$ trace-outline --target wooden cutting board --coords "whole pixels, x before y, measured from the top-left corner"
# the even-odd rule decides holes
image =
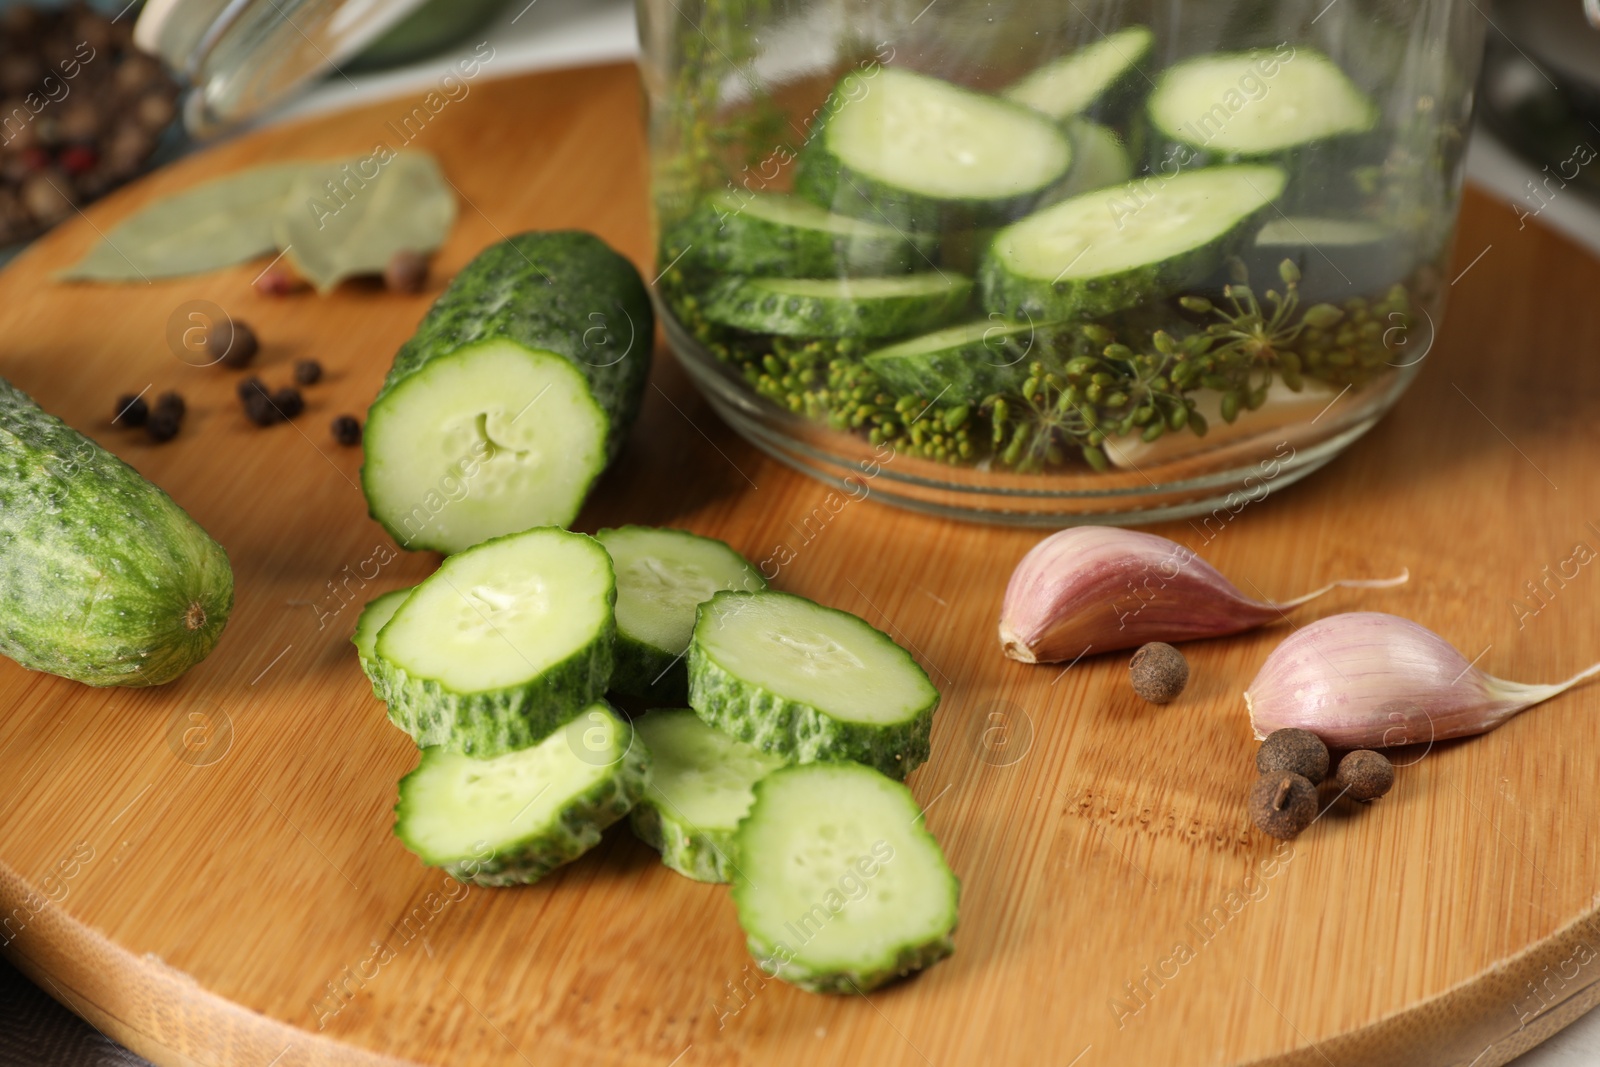
[[[1007,574],[1040,533],[941,521],[862,501],[836,509],[827,490],[761,455],[722,427],[664,351],[629,449],[578,526],[660,522],[724,537],[754,560],[792,550],[778,585],[862,615],[911,647],[943,691],[930,760],[910,781],[964,886],[956,955],[918,978],[865,997],[817,997],[761,978],[747,957],[726,890],[678,878],[620,826],[591,854],[533,888],[465,891],[408,854],[389,834],[396,782],[417,756],[372,697],[348,641],[357,608],[339,599],[344,582],[365,597],[417,581],[437,563],[427,555],[393,559],[356,486],[360,451],[333,445],[328,420],[363,408],[429,300],[349,285],[332,298],[258,296],[255,264],[200,278],[121,287],[68,287],[48,280],[118,218],[154,197],[249,163],[366,152],[414,102],[396,101],[236,140],[166,169],[63,226],[0,274],[0,372],[163,486],[229,549],[239,580],[236,613],[215,655],[179,682],[153,691],[96,690],[0,664],[0,934],[14,963],[94,1026],[160,1064],[702,1065],[835,1063],[956,1064],[1499,1064],[1569,1021],[1600,995],[1599,687],[1570,693],[1482,738],[1413,754],[1392,795],[1367,809],[1341,802],[1285,853],[1246,826],[1254,747],[1239,693],[1288,626],[1188,648],[1195,679],[1180,701],[1157,709],[1131,697],[1120,656],[1032,669],[1001,658],[993,631]],[[1294,615],[1296,623],[1357,606],[1394,610],[1440,631],[1491,672],[1532,682],[1562,678],[1600,657],[1600,566],[1583,566],[1534,613],[1513,606],[1584,543],[1600,547],[1600,318],[1591,311],[1600,266],[1565,241],[1480,197],[1468,197],[1447,327],[1401,407],[1328,469],[1211,527],[1164,527],[1245,586],[1289,596],[1335,578],[1413,574],[1400,591],[1335,594]],[[526,228],[589,227],[650,269],[639,89],[632,67],[609,67],[480,83],[430,121],[417,143],[438,155],[462,197],[462,219],[437,262],[442,280],[494,239]],[[264,344],[258,371],[276,385],[302,357],[329,368],[295,425],[254,429],[232,399],[237,375],[176,360],[164,337],[175,308],[208,299],[254,326]],[[108,423],[117,394],[180,388],[191,409],[181,438],[159,447]]]

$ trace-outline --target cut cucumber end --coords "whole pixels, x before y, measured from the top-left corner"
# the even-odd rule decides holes
[[[824,992],[864,992],[941,959],[952,951],[960,886],[922,822],[918,803],[907,788],[868,768],[852,763],[816,763],[773,771],[754,786],[754,803],[736,833],[739,861],[731,891],[751,952],[766,972],[810,990]]]
[[[489,885],[527,883],[582,854],[599,841],[604,828],[624,816],[641,795],[648,780],[649,754],[635,739],[633,730],[603,702],[597,702],[539,744],[489,759],[479,759],[438,748],[424,749],[419,767],[401,781],[394,833],[428,865],[443,867],[458,879]]]
[[[400,382],[373,405],[365,432],[366,461],[362,478],[372,512],[403,548],[455,552],[496,536],[537,526],[570,524],[606,463],[607,417],[578,367],[565,356],[500,339],[477,343],[433,360]]]
[[[926,758],[933,715],[939,701],[939,692],[906,650],[860,618],[790,594],[768,591],[752,593],[720,593],[700,608],[688,656],[690,704],[703,720],[766,751],[794,760],[853,759],[902,778]]]

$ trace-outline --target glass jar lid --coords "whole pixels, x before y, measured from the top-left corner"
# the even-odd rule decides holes
[[[332,71],[420,5],[425,0],[149,0],[134,27],[136,45],[162,58],[193,86],[184,104],[184,121],[191,134],[201,138],[245,120],[291,97],[312,81]]]

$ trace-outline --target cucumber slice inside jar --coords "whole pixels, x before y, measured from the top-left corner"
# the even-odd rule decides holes
[[[698,605],[724,590],[763,590],[767,584],[756,569],[724,542],[680,530],[630,526],[601,530],[596,536],[613,560],[617,584],[615,611],[617,627],[616,664],[610,687],[613,691],[648,699],[683,702],[687,695],[687,668],[683,660],[693,632]]]
[[[631,814],[631,824],[637,836],[661,852],[664,864],[689,878],[704,882],[729,882],[735,869],[733,833],[753,802],[753,785],[786,762],[779,757],[769,755],[702,722],[691,710],[664,710],[651,711],[633,724],[651,755],[651,779],[640,801]]]
[[[581,855],[600,842],[603,830],[627,814],[643,793],[649,776],[649,753],[608,705],[601,701],[585,709],[560,730],[538,744],[489,759],[478,759],[439,748],[424,749],[419,767],[401,780],[394,832],[401,842],[430,866],[442,867],[459,880],[492,887],[530,883]]]
[[[967,276],[946,272],[870,278],[725,278],[714,285],[705,298],[704,313],[709,321],[753,332],[805,337],[889,337],[934,328],[959,314],[969,300],[973,284]]]
[[[686,255],[705,267],[722,273],[811,277],[887,275],[927,267],[937,243],[931,235],[905,233],[878,222],[833,213],[799,197],[767,193],[743,193],[727,190],[709,197],[687,238],[692,244]]]
[[[1241,165],[1182,172],[1171,178],[1156,177],[1087,193],[1046,208],[998,232],[980,265],[979,284],[985,309],[1008,317],[1038,321],[1097,317],[1164,297],[1204,280],[1248,235],[1251,223],[1282,193],[1286,179],[1282,169],[1264,165]]]
[[[611,560],[595,539],[555,528],[540,528],[495,539],[446,559],[436,572],[417,586],[378,633],[374,654],[404,673],[404,681],[390,692],[390,716],[424,747],[438,745],[483,758],[540,742],[605,692],[613,665],[615,587]]]
[[[853,759],[901,779],[927,758],[932,721],[940,694],[911,656],[888,636],[856,616],[789,594],[770,590],[752,593],[723,592],[701,606],[689,652],[689,704],[710,725],[763,750],[793,761]]]
[[[1055,344],[1058,324],[986,320],[947,328],[903,341],[871,353],[864,358],[868,367],[898,395],[915,394],[931,399],[937,397],[948,406],[980,403],[991,395],[1019,389],[1029,375],[1030,363]]]
[[[775,770],[754,786],[754,803],[736,832],[738,867],[734,873],[732,895],[750,951],[764,971],[812,992],[863,993],[938,961],[953,951],[952,935],[957,922],[959,884],[932,835],[925,828],[918,803],[906,787],[869,768],[850,763],[818,763]]]
[[[1371,101],[1330,57],[1309,48],[1282,46],[1277,50],[1206,54],[1178,63],[1160,76],[1146,106],[1153,126],[1166,138],[1227,158],[1265,157],[1318,141],[1365,132],[1375,126],[1379,112]]]
[[[1149,28],[1136,25],[1122,28],[1067,55],[1041,66],[1015,83],[1003,93],[1004,97],[1061,121],[1083,113],[1121,82],[1138,76],[1138,65],[1149,56],[1155,38]]]
[[[796,188],[815,202],[843,214],[883,222],[906,232],[937,231],[960,219],[968,225],[991,225],[1018,216],[1039,193],[1064,176],[1073,156],[1066,136],[1045,116],[1023,106],[899,68],[875,67],[846,76],[834,91],[803,152]]]

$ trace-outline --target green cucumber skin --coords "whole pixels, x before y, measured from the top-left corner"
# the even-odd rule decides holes
[[[663,864],[691,880],[706,883],[727,883],[732,880],[735,865],[732,859],[734,844],[734,831],[689,830],[669,812],[663,812],[644,798],[630,812],[630,826],[640,840],[660,852]]]
[[[724,212],[708,201],[686,222],[681,239],[690,250],[686,255],[696,267],[717,275],[738,274],[797,277],[874,276],[900,273],[926,267],[937,247],[933,234],[910,234],[887,240],[854,239],[788,226],[744,212]]]
[[[600,842],[604,830],[623,818],[639,801],[648,785],[650,757],[644,746],[635,738],[613,773],[569,801],[558,826],[533,834],[484,858],[471,857],[438,862],[422,857],[426,864],[440,867],[459,881],[486,887],[498,887],[531,884],[556,869],[575,860]],[[408,782],[422,767],[401,779],[394,832],[410,848],[401,829],[409,813]],[[429,759],[425,748],[421,759]]]
[[[704,299],[704,314],[710,321],[750,332],[801,337],[891,337],[933,329],[961,313],[970,299],[971,285],[954,285],[940,300],[928,295],[870,300],[846,300],[784,295],[763,290],[754,280],[734,276],[721,279],[712,285]]]
[[[488,247],[459,272],[400,350],[369,410],[368,419],[381,418],[385,398],[407,379],[429,363],[473,344],[500,339],[565,356],[580,370],[609,425],[605,449],[607,465],[619,455],[641,406],[654,344],[654,312],[644,283],[631,263],[592,234],[581,231],[525,232]],[[412,537],[370,506],[369,463],[361,471],[370,513],[405,548]]]
[[[171,681],[205,658],[219,640],[233,606],[234,578],[226,553],[172,498],[125,463],[41,408],[22,391],[0,378],[0,545],[0,652],[23,666],[94,686],[151,686]]]
[[[391,675],[388,705],[391,720],[414,739],[420,747],[440,746],[484,759],[539,743],[604,694],[612,676],[614,623],[597,640],[541,674],[532,684],[497,691],[466,694],[455,693],[432,679],[418,679],[395,667]]]
[[[933,717],[939,703],[937,692],[931,704],[907,721],[894,724],[855,723],[838,720],[805,703],[789,700],[760,686],[741,680],[722,668],[695,639],[687,654],[689,687],[688,704],[703,721],[737,739],[796,763],[847,759],[870,766],[899,782],[928,758]],[[703,604],[698,615],[703,623],[706,616]]]
[[[955,942],[950,934],[921,945],[905,947],[894,959],[878,967],[846,971],[818,970],[802,966],[797,961],[779,959],[779,944],[747,933],[747,948],[752,957],[761,963],[763,971],[803,990],[814,993],[847,994],[869,992],[897,979],[928,967],[953,954]]]

